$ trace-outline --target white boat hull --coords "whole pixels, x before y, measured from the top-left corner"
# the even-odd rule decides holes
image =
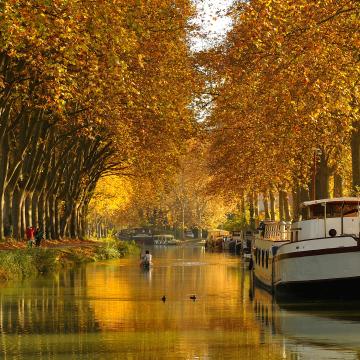
[[[264,246],[264,240],[260,245],[269,252],[268,266],[262,266],[262,261],[258,262],[255,267],[255,276],[257,281],[267,288],[274,292],[276,296],[281,297],[287,296],[308,297],[318,296],[335,297],[351,297],[360,292],[360,252],[360,248],[354,238],[350,236],[342,237],[317,239],[300,242],[282,244],[275,251],[269,246]]]

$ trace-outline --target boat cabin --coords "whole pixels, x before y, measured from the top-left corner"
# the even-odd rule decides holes
[[[163,234],[159,235],[154,235],[153,237],[153,241],[155,245],[165,245],[173,243],[175,240],[173,235],[167,234]]]
[[[344,197],[340,198],[317,200],[305,202],[301,205],[301,216],[299,221],[292,224],[291,231],[291,241],[298,241],[310,239],[322,238],[351,235],[357,238],[359,237],[360,229],[360,223],[359,210],[360,198],[352,197]]]
[[[230,232],[225,230],[219,229],[213,229],[208,231],[207,241],[215,241],[219,239],[223,240],[224,237],[230,236]]]

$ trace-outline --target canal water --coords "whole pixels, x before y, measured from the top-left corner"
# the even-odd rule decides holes
[[[360,359],[360,305],[347,303],[333,305],[322,302],[303,304],[276,304],[268,293],[253,288],[249,271],[238,257],[220,253],[206,253],[203,247],[152,247],[155,265],[149,272],[139,269],[139,260],[134,258],[92,264],[59,273],[55,276],[3,284],[0,293],[0,359],[207,359]],[[195,300],[189,298],[193,295],[197,296]],[[167,301],[160,299],[165,295]]]

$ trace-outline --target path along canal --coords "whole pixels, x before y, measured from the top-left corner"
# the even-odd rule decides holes
[[[0,288],[0,359],[271,359],[360,359],[360,304],[326,306],[322,303],[281,305],[274,303],[269,294],[258,289],[252,290],[249,272],[239,258],[228,254],[206,253],[203,247],[180,246],[176,247],[155,247],[150,250],[154,253],[155,266],[149,271],[141,271],[136,258],[89,264],[75,269],[64,271],[54,276],[4,284]],[[189,299],[192,294],[196,295],[196,301]],[[160,299],[166,294],[166,302]]]

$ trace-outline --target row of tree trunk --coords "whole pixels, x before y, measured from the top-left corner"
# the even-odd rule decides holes
[[[254,229],[258,225],[259,219],[259,201],[261,198],[264,208],[264,215],[262,216],[265,220],[278,221],[285,221],[287,222],[298,219],[300,214],[300,205],[302,202],[311,200],[311,186],[306,187],[302,186],[297,186],[290,194],[284,190],[279,190],[275,193],[271,191],[262,192],[261,197],[257,194],[252,194],[247,197],[247,205],[242,206],[242,212],[245,212],[247,207],[249,210],[249,226]],[[339,181],[341,183],[334,187],[334,196],[342,196],[342,180],[339,175],[337,180],[334,175],[334,182]],[[319,190],[317,199],[328,198],[331,196],[329,195],[323,196]]]
[[[273,190],[262,193],[262,198],[264,206],[264,216],[265,220],[276,220],[285,221],[298,220],[300,213],[300,204],[305,201],[323,199],[334,197],[342,197],[344,193],[344,181],[342,175],[343,171],[338,164],[334,163],[330,165],[331,149],[322,148],[315,150],[312,173],[312,178],[308,185],[304,185],[300,184],[292,189],[290,202],[288,192],[282,189],[277,191],[278,216],[276,216],[275,206],[276,202]],[[351,188],[346,191],[354,196],[359,196],[360,192],[360,122],[354,122],[351,137],[351,142],[350,146],[351,152],[351,165],[352,181]],[[258,195],[250,194],[247,198],[248,207],[250,216],[250,227],[254,228],[258,220],[258,203]],[[330,194],[330,178],[333,177],[333,192]],[[245,204],[241,207],[245,209]]]
[[[86,233],[86,221],[87,207],[97,181],[102,174],[114,166],[109,160],[114,154],[111,141],[107,140],[106,133],[100,128],[89,132],[89,128],[94,128],[86,118],[79,116],[76,110],[73,115],[69,114],[66,119],[55,116],[53,112],[25,100],[25,94],[19,94],[12,84],[18,84],[26,80],[6,55],[0,53],[0,76],[7,85],[0,92],[0,240],[7,236],[17,239],[24,238],[26,228],[32,226],[41,228],[48,239],[57,239],[65,237],[84,237]]]

